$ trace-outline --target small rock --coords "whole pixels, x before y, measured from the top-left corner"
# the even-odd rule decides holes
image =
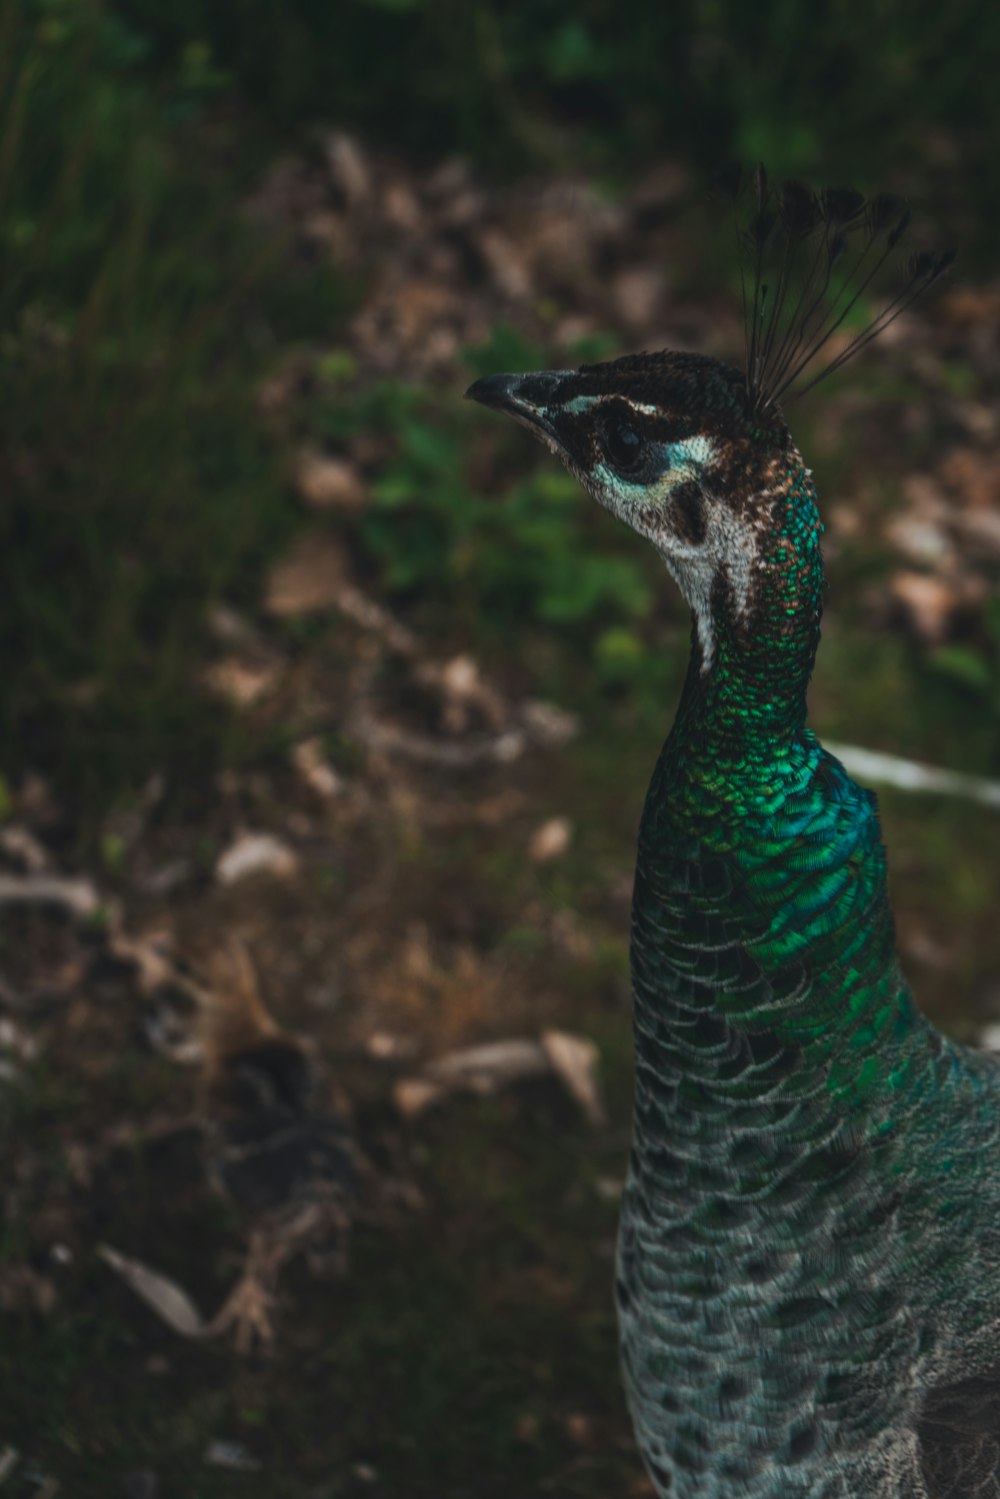
[[[291,878],[299,871],[299,861],[293,850],[272,834],[264,833],[243,833],[218,858],[215,869],[216,878],[221,884],[229,886],[252,875],[266,874],[279,878]]]

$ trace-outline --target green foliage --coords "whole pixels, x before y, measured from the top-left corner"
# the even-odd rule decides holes
[[[982,654],[966,646],[952,645],[939,648],[930,659],[931,666],[942,676],[978,694],[987,694],[994,685],[989,663]]]
[[[1000,756],[1000,600],[992,598],[983,609],[981,630],[977,638],[939,647],[929,658],[930,669],[944,682],[950,684],[961,699],[967,714],[970,701],[976,704],[980,716],[992,726],[996,742],[996,756]]]
[[[647,557],[632,546],[618,549],[618,533],[588,504],[577,483],[558,466],[538,462],[534,448],[504,424],[484,434],[482,411],[465,408],[452,392],[440,393],[387,382],[353,394],[338,383],[316,418],[323,436],[343,443],[360,430],[377,435],[388,454],[371,479],[371,504],[351,531],[369,562],[377,567],[382,591],[430,602],[446,626],[457,618],[478,637],[506,637],[532,623],[581,625],[588,641],[597,627],[649,616],[653,598]],[[505,328],[496,330],[488,346],[470,351],[467,362],[473,374],[499,367],[534,368],[542,362],[542,352]],[[468,470],[477,435],[498,443],[502,494],[486,498]],[[526,452],[533,464],[525,474],[521,462]]]
[[[991,145],[1000,128],[1000,101],[992,83],[1000,57],[1000,17],[971,0],[950,5],[885,3],[868,9],[860,20],[851,1],[764,0],[752,7],[735,0],[685,0],[623,12],[612,0],[538,0],[528,7],[498,0],[346,0],[335,6],[320,0],[247,0],[238,7],[191,0],[167,7],[150,0],[118,0],[115,11],[143,40],[149,65],[178,71],[185,57],[196,81],[227,75],[248,103],[281,124],[334,117],[434,154],[459,149],[507,167],[541,159],[578,166],[581,158],[617,164],[669,150],[713,167],[732,154],[767,160],[775,171],[855,174],[877,183],[893,166],[940,160],[941,130],[957,133],[965,160],[995,184],[997,168]]]
[[[168,753],[175,763],[198,762],[218,739],[222,723],[198,700],[191,665],[208,602],[251,585],[256,566],[289,528],[278,476],[253,406],[255,319],[267,318],[278,333],[299,332],[290,292],[266,302],[276,254],[242,226],[234,205],[230,141],[197,116],[219,82],[203,50],[188,48],[154,95],[144,72],[149,43],[113,10],[58,1],[0,0],[0,358],[1,546],[5,557],[5,585],[0,597],[0,646],[6,669],[0,709],[0,762],[9,772],[25,765],[96,785],[143,773]]]

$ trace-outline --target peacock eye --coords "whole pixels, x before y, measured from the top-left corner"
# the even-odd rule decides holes
[[[612,411],[605,416],[603,424],[603,446],[612,466],[621,473],[628,473],[638,466],[642,457],[643,443],[637,427],[627,415],[619,411]]]

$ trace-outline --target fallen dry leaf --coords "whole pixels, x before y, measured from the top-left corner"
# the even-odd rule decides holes
[[[57,906],[83,919],[93,916],[99,910],[101,903],[98,891],[91,881],[85,878],[65,878],[52,875],[31,873],[23,875],[0,874],[0,904],[32,904]]]
[[[325,757],[323,743],[320,738],[312,738],[296,744],[291,753],[292,763],[309,787],[323,799],[332,799],[343,794],[346,785],[343,779]]]
[[[269,613],[278,617],[291,617],[336,608],[344,580],[345,565],[342,547],[334,537],[324,533],[308,532],[300,536],[290,551],[272,570],[267,581],[264,606]]]
[[[530,841],[528,851],[530,859],[535,863],[546,863],[567,853],[572,837],[572,825],[568,818],[556,817],[547,820],[536,829]]]
[[[347,459],[333,456],[308,448],[299,455],[294,478],[296,491],[306,504],[317,509],[358,510],[366,503],[365,487],[355,466]]]
[[[235,1441],[213,1440],[207,1447],[204,1457],[205,1464],[240,1472],[256,1472],[261,1470],[262,1466],[261,1462],[253,1456],[243,1444]]]
[[[366,1038],[365,1046],[370,1056],[381,1061],[391,1061],[405,1056],[413,1052],[413,1041],[385,1031],[374,1031]]]
[[[19,861],[28,874],[41,874],[50,868],[51,862],[48,852],[38,839],[25,826],[14,824],[0,829],[0,848],[6,855]]]
[[[492,1042],[452,1052],[428,1064],[424,1071],[434,1080],[450,1086],[468,1087],[476,1091],[489,1092],[510,1082],[543,1074],[549,1070],[550,1062],[545,1050],[537,1041],[515,1038]]]
[[[961,503],[973,508],[984,509],[994,508],[1000,501],[1000,461],[994,453],[988,453],[977,447],[966,447],[953,449],[940,464],[940,474],[945,483],[955,491]]]
[[[597,1127],[605,1123],[605,1111],[598,1080],[599,1049],[590,1039],[555,1030],[543,1032],[541,1043],[556,1075],[579,1105],[589,1121]]]
[[[575,1445],[589,1447],[593,1441],[593,1423],[587,1415],[579,1412],[568,1414],[564,1421],[564,1428],[568,1437]]]
[[[107,938],[107,948],[114,957],[136,968],[140,991],[147,995],[176,981],[176,971],[173,960],[173,934],[167,927],[135,934],[127,933],[120,928],[120,921],[111,922]]]
[[[30,1308],[43,1316],[50,1316],[56,1307],[57,1295],[55,1284],[28,1264],[8,1261],[0,1267],[0,1309],[14,1313]]]
[[[986,509],[964,510],[955,515],[952,522],[954,529],[967,551],[980,560],[994,562],[1000,561],[1000,513],[996,508]]]
[[[991,323],[1000,324],[1000,288],[968,285],[953,288],[941,298],[941,309],[944,314],[959,322],[976,324]]]
[[[213,663],[203,672],[203,681],[211,692],[239,707],[248,707],[273,688],[278,679],[279,668],[276,662],[250,662],[232,656]]]
[[[624,1179],[619,1177],[612,1177],[604,1176],[596,1179],[594,1186],[598,1196],[607,1201],[617,1202],[621,1199],[624,1189]]]
[[[190,1297],[175,1281],[136,1259],[122,1254],[110,1246],[101,1244],[97,1250],[99,1256],[133,1291],[164,1323],[181,1336],[190,1339],[199,1339],[207,1334],[207,1325]]]
[[[0,1015],[0,1050],[6,1051],[24,1061],[32,1061],[37,1054],[37,1042],[26,1030],[9,1017]]]
[[[215,868],[216,879],[223,885],[232,885],[250,876],[264,874],[279,878],[290,878],[298,872],[299,862],[295,852],[273,834],[247,832],[238,836],[218,858]]]
[[[448,1090],[441,1085],[433,1083],[425,1079],[410,1078],[398,1080],[393,1089],[393,1101],[400,1114],[405,1118],[417,1117],[445,1096]]]
[[[393,1097],[400,1112],[411,1119],[455,1091],[487,1095],[527,1079],[554,1074],[593,1123],[600,1123],[605,1117],[596,1079],[598,1052],[593,1042],[563,1032],[549,1031],[538,1041],[526,1038],[511,1038],[453,1051],[427,1064],[422,1076],[403,1079],[396,1084]]]
[[[937,568],[953,565],[956,560],[955,552],[943,524],[937,518],[917,513],[907,512],[891,518],[886,528],[886,536],[892,546],[907,561],[922,566]]]
[[[343,195],[348,205],[353,206],[366,199],[370,195],[372,186],[372,174],[364,152],[356,139],[343,131],[333,130],[324,135],[322,143],[327,168],[332,183]]]
[[[908,571],[899,571],[889,581],[889,592],[918,636],[929,645],[937,645],[943,642],[949,634],[953,621],[963,604],[963,597],[952,582],[932,575]]]

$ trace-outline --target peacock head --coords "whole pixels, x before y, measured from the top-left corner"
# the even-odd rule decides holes
[[[748,405],[745,375],[711,357],[667,351],[630,356],[580,369],[513,375],[492,375],[474,382],[467,396],[511,416],[542,440],[599,503],[653,544],[693,609],[702,645],[703,665],[708,665],[714,653],[715,616],[723,606],[734,618],[747,615],[755,580],[779,544],[787,519],[787,493],[803,466],[777,406],[756,414]]]
[[[786,392],[807,390],[866,345],[951,266],[953,251],[911,256],[901,287],[873,319],[816,362],[896,252],[911,220],[905,205],[887,193],[867,199],[849,188],[816,191],[797,181],[772,188],[761,166],[752,177],[750,215],[740,234],[750,272],[744,267],[746,366],[743,373],[706,356],[668,352],[636,355],[571,371],[489,376],[474,383],[467,396],[512,416],[544,441],[598,501],[654,544],[694,611],[703,672],[717,659],[720,639],[744,660],[770,648],[776,639],[799,639],[807,667],[818,624],[821,575],[818,553],[819,523],[808,473],[788,433],[779,403]],[[739,173],[729,184],[738,205],[743,186]]]

